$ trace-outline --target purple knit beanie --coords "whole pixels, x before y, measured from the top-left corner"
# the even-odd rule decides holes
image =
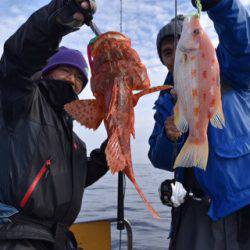
[[[64,47],[60,47],[57,53],[54,54],[48,61],[47,65],[43,68],[42,73],[43,74],[45,74],[52,70],[58,66],[71,66],[79,70],[83,76],[84,80],[83,85],[83,87],[85,87],[88,81],[88,67],[83,55],[80,51]]]

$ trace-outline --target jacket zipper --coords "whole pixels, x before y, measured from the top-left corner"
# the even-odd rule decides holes
[[[29,187],[23,198],[20,203],[20,207],[23,208],[24,208],[33,192],[43,176],[51,165],[51,160],[47,160],[38,173],[34,179],[32,183]]]

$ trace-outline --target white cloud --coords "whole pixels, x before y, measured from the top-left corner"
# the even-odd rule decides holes
[[[243,5],[247,7],[250,7],[250,0],[240,0]]]

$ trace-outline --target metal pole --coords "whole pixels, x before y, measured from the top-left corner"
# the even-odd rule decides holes
[[[117,229],[120,230],[124,230],[125,226],[124,225],[124,173],[120,171],[118,175],[118,202],[117,219],[118,221],[117,225]],[[122,0],[120,0],[120,32],[122,32],[123,26],[122,28],[123,20],[123,4]]]
[[[133,248],[133,235],[132,228],[128,220],[125,219],[124,222],[127,232],[127,241],[128,243],[127,248],[128,250],[132,250]]]
[[[117,229],[120,230],[124,230],[124,176],[123,172],[119,172],[118,177],[118,206],[117,213]]]

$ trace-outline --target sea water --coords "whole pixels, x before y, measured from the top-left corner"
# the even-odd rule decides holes
[[[170,210],[167,206],[163,206],[159,199],[158,188],[161,182],[168,178],[172,178],[171,174],[166,171],[155,169],[152,165],[144,164],[135,164],[134,167],[135,176],[138,183],[144,193],[151,204],[159,214],[161,218],[160,220],[154,219],[148,210],[130,181],[126,177],[125,198],[125,218],[128,219],[131,224],[133,232],[133,249],[138,250],[161,250],[168,249],[169,240],[168,238],[170,227],[170,223],[171,219]],[[85,190],[81,211],[78,217],[77,221],[85,221],[112,218],[116,218],[117,214],[117,188],[118,176],[117,174],[113,175],[109,172],[97,182]],[[121,238],[122,243],[120,248],[120,233],[116,228],[116,223],[112,227],[112,249],[127,249],[126,246],[126,231],[122,231]]]

